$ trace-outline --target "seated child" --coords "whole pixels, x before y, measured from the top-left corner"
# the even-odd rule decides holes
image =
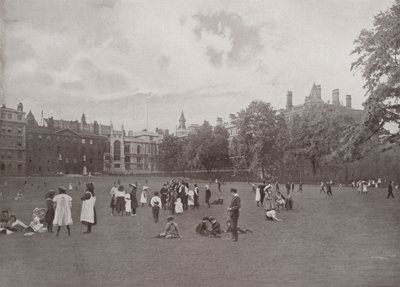
[[[9,227],[8,229],[14,232],[23,232],[28,226],[21,221],[17,219],[15,215],[11,215],[10,218],[9,223]]]
[[[275,201],[277,205],[278,209],[279,211],[279,209],[284,207],[285,205],[285,199],[283,195],[278,191],[275,197]]]
[[[211,230],[209,231],[209,235],[212,236],[216,237],[220,237],[222,232],[220,224],[214,217],[210,216],[208,220],[211,222],[212,226],[211,225]]]
[[[176,200],[175,207],[175,213],[178,214],[179,214],[183,213],[183,205],[181,201],[181,198],[179,198]]]
[[[202,221],[197,225],[195,229],[196,233],[200,234],[201,235],[208,236],[209,234],[209,230],[207,224],[207,223],[209,219],[208,217],[203,217]]]
[[[275,209],[267,209],[266,214],[266,220],[270,220],[271,221],[275,220],[276,221],[282,221],[282,220],[277,218],[276,216],[276,212]]]
[[[218,199],[213,201],[211,204],[214,205],[222,205],[224,200],[222,199],[224,198],[219,197]]]
[[[249,233],[253,232],[253,231],[245,227],[239,227],[238,225],[237,230],[238,232],[242,234],[248,233],[249,231]],[[227,227],[226,233],[228,233],[232,232],[231,223],[230,219],[229,221],[228,219],[226,223]]]
[[[23,193],[20,188],[19,190],[15,197],[14,196],[14,200],[19,201],[17,200],[21,200],[25,197],[23,197]]]
[[[179,232],[178,224],[173,221],[175,219],[171,216],[168,216],[167,219],[167,223],[165,227],[165,232],[162,233],[155,237],[160,238],[171,239],[178,238],[182,238],[182,237]]]
[[[46,212],[46,209],[42,208],[35,208],[33,211],[32,217],[32,221],[31,222],[26,230],[30,236],[31,233],[37,233],[35,232],[42,233],[48,230],[46,229],[48,228],[44,228],[44,224],[43,224]]]

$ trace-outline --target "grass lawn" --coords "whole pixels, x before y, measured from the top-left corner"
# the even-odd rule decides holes
[[[153,223],[150,207],[139,207],[136,217],[125,217],[110,216],[109,191],[115,177],[92,177],[97,198],[98,225],[93,227],[93,234],[83,234],[85,227],[79,222],[81,190],[72,192],[73,202],[73,217],[72,236],[68,237],[64,228],[58,238],[53,234],[36,234],[30,238],[18,233],[0,237],[0,287],[50,286],[196,286],[400,286],[400,192],[395,190],[395,199],[388,200],[384,189],[371,189],[368,195],[361,195],[349,188],[333,188],[333,199],[319,193],[319,186],[304,185],[304,193],[294,193],[294,209],[290,211],[281,211],[278,215],[282,222],[265,221],[263,209],[255,207],[254,196],[249,185],[244,183],[228,183],[222,186],[222,193],[218,192],[215,184],[211,186],[212,198],[221,197],[225,199],[224,205],[208,207],[204,204],[204,182],[198,182],[201,188],[200,209],[188,211],[175,217],[184,237],[182,240],[167,240],[150,238],[163,231],[168,212],[161,211],[159,224]],[[45,207],[43,181],[47,182],[48,189],[77,182],[78,178],[58,177],[54,178],[29,178],[30,185],[24,192],[24,200],[16,202],[13,198],[25,179],[11,177],[0,203],[0,210],[8,209],[29,225],[32,210],[36,207]],[[193,230],[203,216],[212,215],[218,219],[224,228],[228,214],[226,210],[230,198],[229,189],[232,185],[238,189],[242,199],[241,217],[238,224],[252,229],[253,233],[239,235],[239,242],[231,242],[228,234],[219,239],[200,237]],[[162,182],[169,180],[164,178],[148,178],[151,192],[160,189]],[[121,182],[126,186],[131,182],[139,182],[138,199],[145,178],[122,177]]]

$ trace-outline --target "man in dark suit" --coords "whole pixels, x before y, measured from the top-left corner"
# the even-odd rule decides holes
[[[232,188],[230,189],[231,193],[232,199],[229,207],[228,210],[230,214],[230,218],[232,231],[232,241],[238,241],[238,232],[237,228],[238,226],[239,210],[241,206],[241,201],[236,189]]]
[[[388,193],[387,198],[389,199],[390,197],[394,198],[393,191],[393,181],[389,181],[388,189]]]

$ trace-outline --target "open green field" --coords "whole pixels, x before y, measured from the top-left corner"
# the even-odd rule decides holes
[[[205,207],[203,193],[200,198],[201,206],[199,210],[191,210],[175,217],[184,237],[182,240],[166,240],[150,238],[163,231],[168,212],[161,211],[159,224],[153,223],[150,207],[139,207],[136,217],[110,217],[109,201],[109,190],[116,177],[92,177],[97,197],[97,207],[98,225],[93,227],[93,234],[83,234],[85,228],[79,221],[82,190],[73,192],[73,216],[72,237],[67,237],[66,230],[62,229],[59,239],[53,234],[36,234],[30,237],[17,234],[0,237],[0,287],[49,286],[119,286],[270,286],[400,286],[400,192],[395,190],[395,199],[388,200],[384,189],[371,189],[368,195],[361,195],[349,188],[340,191],[333,187],[333,199],[319,193],[319,186],[304,186],[304,193],[294,193],[294,211],[281,211],[278,215],[282,222],[265,221],[263,210],[255,206],[253,193],[247,183],[228,183],[222,187],[222,193],[218,192],[215,184],[211,186],[214,198],[221,196],[225,199],[224,206]],[[47,181],[48,189],[77,182],[78,178],[60,177],[56,178],[29,178],[30,185],[24,192],[25,199],[17,202],[13,198],[25,179],[8,179],[8,186],[0,202],[0,210],[8,209],[24,222],[29,223],[34,207],[45,207],[43,181]],[[224,227],[228,214],[226,210],[230,198],[229,189],[232,185],[238,189],[242,199],[242,207],[239,225],[252,229],[254,233],[239,235],[239,242],[230,242],[230,236],[226,234],[220,239],[200,237],[193,230],[203,216],[214,215]],[[166,178],[148,178],[150,191],[159,190]],[[139,182],[140,189],[146,178],[121,177],[121,183]],[[204,193],[205,182],[199,182]]]

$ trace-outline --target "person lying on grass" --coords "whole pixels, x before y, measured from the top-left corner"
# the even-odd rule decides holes
[[[237,229],[239,233],[243,234],[248,233],[252,233],[253,231],[245,227],[239,227],[238,225]],[[231,221],[229,220],[228,219],[226,223],[227,227],[226,233],[228,233],[232,232]]]
[[[162,233],[156,236],[156,238],[160,238],[171,239],[177,238],[181,239],[183,236],[180,235],[178,224],[174,222],[174,218],[172,216],[168,216],[167,219],[167,223],[165,227],[165,231]]]
[[[276,217],[276,213],[275,209],[267,209],[266,212],[266,220],[274,221],[273,220],[277,221],[281,221],[283,220],[279,219]]]

